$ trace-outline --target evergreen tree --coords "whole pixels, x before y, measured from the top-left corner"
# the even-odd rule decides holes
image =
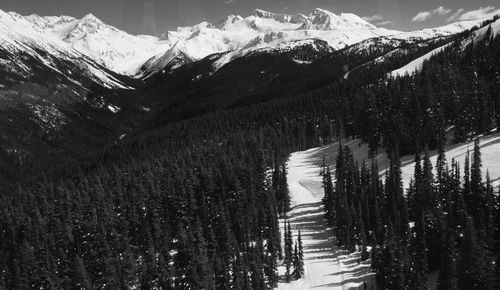
[[[476,138],[474,144],[470,177],[470,188],[471,192],[470,201],[470,206],[469,211],[473,219],[475,228],[479,231],[484,230],[484,219],[483,210],[485,205],[484,190],[482,182],[482,174],[481,170],[482,164],[480,149],[479,144],[479,140],[480,139]]]
[[[428,267],[426,239],[425,222],[423,213],[419,212],[416,220],[415,221],[415,231],[413,235],[412,242],[411,258],[410,275],[408,285],[411,285],[413,289],[426,289],[426,276],[428,271]]]
[[[458,289],[458,282],[457,261],[456,248],[455,235],[450,227],[445,227],[445,238],[442,245],[443,251],[441,267],[439,272],[438,283],[438,290],[453,289]]]
[[[286,269],[285,276],[285,280],[289,283],[292,277],[293,255],[293,245],[292,232],[291,227],[289,221],[287,224],[285,221],[285,235],[284,239],[285,243],[284,258],[284,262]]]
[[[298,247],[297,258],[297,266],[296,270],[300,276],[301,277],[303,277],[305,273],[304,264],[304,256],[302,239],[301,235],[301,231],[298,232],[297,243]]]
[[[297,280],[301,278],[302,277],[301,268],[300,270],[301,266],[300,267],[301,262],[299,256],[298,245],[296,241],[294,246],[293,261],[293,268],[294,268],[292,276]]]
[[[458,283],[459,289],[484,289],[481,280],[482,273],[481,260],[481,251],[479,246],[477,243],[476,232],[470,217],[467,222],[466,227],[464,230],[464,234],[462,248],[459,256],[458,273]]]

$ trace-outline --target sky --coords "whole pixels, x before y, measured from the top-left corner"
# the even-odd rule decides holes
[[[470,20],[500,14],[500,2],[496,0],[0,0],[0,9],[6,11],[14,11],[23,15],[36,14],[44,16],[55,15],[69,15],[79,18],[89,13],[93,14],[104,22],[133,34],[140,34],[161,35],[180,26],[190,26],[205,21],[215,24],[226,16],[233,14],[245,17],[251,14],[257,8],[277,13],[295,14],[300,12],[306,14],[317,8],[323,8],[335,13],[348,12],[356,14],[377,26],[406,31],[438,26],[461,20]]]

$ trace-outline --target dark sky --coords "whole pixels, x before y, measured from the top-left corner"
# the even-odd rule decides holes
[[[363,17],[372,17],[370,21],[379,26],[402,30],[409,30],[446,24],[448,21],[475,18],[479,15],[495,13],[500,13],[498,0],[0,0],[0,9],[7,11],[14,11],[24,15],[35,13],[41,15],[70,15],[78,18],[88,13],[92,13],[105,22],[133,34],[152,34],[157,35],[180,26],[193,25],[203,21],[216,23],[226,15],[237,14],[244,16],[248,16],[257,8],[280,13],[292,13],[302,12],[306,14],[318,7],[330,10],[335,13],[346,12],[351,12]],[[464,9],[454,18],[450,19],[459,9]],[[414,17],[420,12],[426,12],[418,17]]]

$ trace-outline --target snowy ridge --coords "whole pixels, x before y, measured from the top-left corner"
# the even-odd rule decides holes
[[[206,22],[190,27],[181,27],[174,31],[166,33],[163,39],[168,40],[173,46],[182,39],[185,50],[176,52],[188,63],[215,54],[223,54],[214,65],[214,71],[216,71],[231,61],[249,54],[254,51],[271,50],[278,47],[284,43],[295,43],[299,46],[303,40],[314,39],[325,41],[334,51],[357,44],[370,39],[384,39],[388,42],[410,41],[414,42],[448,36],[476,26],[481,21],[468,21],[455,23],[436,28],[432,28],[409,32],[403,32],[376,27],[354,14],[348,13],[342,13],[338,15],[326,10],[317,8],[308,15],[300,14],[293,15],[273,13],[257,9],[253,14],[245,18],[233,15],[227,17],[215,26]],[[138,76],[143,77],[151,75],[165,68],[165,59],[174,59],[173,53],[168,51],[164,54],[153,57],[142,67]],[[178,63],[174,68],[183,63]]]
[[[395,70],[390,73],[389,74],[390,77],[395,77],[407,75],[411,75],[413,74],[421,71],[424,63],[431,58],[431,57],[440,53],[446,48],[450,46],[452,44],[447,44],[445,45],[435,49],[428,53],[412,61],[406,65],[399,69]]]
[[[49,46],[56,46],[58,51],[63,51],[69,55],[83,55],[108,69],[118,73],[138,77],[147,77],[159,71],[175,69],[185,64],[203,59],[208,56],[218,54],[223,55],[214,66],[215,71],[233,60],[246,55],[251,52],[266,49],[277,51],[283,43],[301,45],[301,41],[315,39],[324,41],[335,51],[371,39],[384,38],[388,40],[421,40],[446,36],[463,31],[477,25],[479,21],[469,21],[456,23],[436,28],[425,29],[412,32],[403,32],[376,27],[351,12],[337,14],[318,8],[308,14],[279,14],[257,9],[251,16],[230,15],[215,25],[205,22],[192,26],[178,28],[174,31],[170,31],[159,37],[139,35],[132,35],[106,24],[90,13],[79,20],[69,16],[49,16],[45,17],[36,15],[24,16],[13,13],[2,12],[0,18],[0,29],[5,33],[18,34],[21,43],[37,43],[40,38],[43,44],[41,49],[50,52]],[[10,31],[13,21],[16,28],[29,27]],[[5,41],[12,36],[0,38]]]
[[[68,16],[52,17],[41,17],[37,15],[26,16],[26,19],[36,25],[54,34],[61,40],[67,43],[76,50],[103,65],[109,69],[117,72],[126,74],[134,71],[140,65],[153,55],[157,54],[169,47],[169,44],[161,41],[157,38],[148,36],[134,36],[113,27],[104,23],[92,14],[88,14],[81,19],[76,19]]]
[[[491,29],[491,32],[493,36],[499,35],[500,33],[500,19],[497,19],[497,20],[490,24],[486,26],[481,28],[473,33],[471,37],[464,43],[463,42],[463,46],[470,44],[472,42],[476,43],[476,42],[480,41],[486,36],[488,29],[492,28]]]
[[[16,59],[20,54],[24,53],[31,56],[39,61],[49,69],[67,78],[72,82],[78,85],[81,85],[78,81],[72,78],[71,72],[61,71],[58,65],[59,61],[64,60],[75,64],[75,66],[87,72],[88,75],[98,83],[109,88],[116,88],[127,89],[129,88],[98,66],[94,61],[79,52],[68,45],[54,34],[44,28],[49,27],[60,27],[72,19],[67,17],[43,19],[32,16],[26,18],[18,14],[12,12],[6,13],[0,10],[0,43],[2,43],[1,49],[11,57],[9,58],[0,60],[6,70],[14,73],[24,78],[29,78],[32,73],[31,64],[24,62],[24,59]],[[26,19],[31,19],[33,22]]]
[[[334,51],[370,38],[398,34],[399,32],[376,27],[368,23],[354,14],[345,14],[337,15],[322,9],[316,9],[308,16],[301,14],[294,15],[278,14],[256,9],[253,15],[244,18],[232,15],[227,17],[215,26],[206,22],[190,27],[181,27],[164,35],[163,39],[175,45],[178,41],[182,41],[183,48],[182,52],[185,57],[186,61],[196,61],[213,54],[226,53],[214,66],[214,70],[218,70],[223,66],[233,60],[246,55],[250,52],[265,49],[279,48],[282,43],[301,45],[300,41],[315,39],[326,41]],[[162,55],[158,55],[151,58],[141,69],[139,76],[148,76],[164,68],[165,60],[176,58],[169,50]]]
[[[434,28],[427,28],[419,30],[408,32],[404,32],[399,34],[393,35],[393,38],[400,39],[427,39],[448,36],[459,33],[466,30],[472,29],[472,28],[481,24],[483,20],[475,20],[473,21],[465,21],[453,23],[446,25]]]
[[[424,63],[432,57],[440,53],[452,44],[446,44],[412,61],[399,69],[395,70],[388,74],[390,77],[394,77],[407,75],[411,75],[417,72],[421,71]],[[486,33],[491,26],[492,35],[496,35],[500,34],[500,20],[496,20],[496,21],[492,23],[473,32],[467,39],[462,42],[462,48],[468,45],[472,42],[476,43],[476,42],[481,40],[485,37]],[[464,22],[456,23],[442,27],[441,26],[440,31],[445,31],[451,33],[457,33],[461,31],[470,29],[481,24],[482,21],[466,21]]]

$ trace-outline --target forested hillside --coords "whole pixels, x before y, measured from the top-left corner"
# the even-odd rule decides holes
[[[351,250],[356,244],[373,245],[373,268],[379,273],[377,281],[381,289],[400,289],[408,280],[418,289],[425,271],[441,269],[440,284],[453,283],[453,253],[459,249],[467,269],[458,267],[458,272],[478,279],[458,282],[462,289],[493,289],[495,277],[482,257],[498,255],[498,232],[494,232],[492,190],[476,176],[481,167],[477,152],[471,167],[470,192],[460,186],[458,167],[451,164],[448,172],[443,162],[437,184],[425,165],[413,184],[414,196],[435,191],[437,195],[423,204],[411,197],[406,201],[400,188],[399,155],[416,153],[491,132],[500,123],[500,38],[490,31],[486,37],[463,47],[462,42],[467,34],[456,36],[449,47],[426,63],[418,74],[392,79],[383,77],[390,71],[380,72],[381,78],[343,78],[345,71],[336,66],[334,77],[323,77],[320,83],[307,82],[308,86],[295,86],[287,95],[269,98],[261,91],[252,103],[252,94],[245,95],[236,102],[224,102],[223,91],[202,95],[203,85],[185,104],[211,103],[206,97],[213,93],[222,104],[203,110],[183,109],[182,99],[174,100],[180,109],[174,117],[162,115],[172,111],[171,103],[162,103],[159,95],[150,97],[165,107],[144,125],[116,144],[99,151],[58,162],[52,169],[41,173],[35,184],[19,184],[16,189],[0,192],[0,289],[114,289],[118,288],[209,289],[263,289],[277,286],[277,266],[282,257],[278,218],[289,206],[284,165],[290,153],[328,143],[340,137],[357,137],[369,144],[372,154],[381,148],[392,155],[392,165],[383,187],[366,169],[360,173],[348,162],[337,171],[339,183],[359,173],[360,188],[376,190],[369,198],[384,196],[384,205],[378,215],[387,218],[367,218],[374,212],[356,208],[357,204],[348,199],[336,204],[335,215],[363,214],[363,229],[356,225],[357,233],[338,231],[339,242]],[[439,242],[417,239],[428,245],[411,244],[409,220],[414,220],[415,233],[437,239],[436,230],[447,239],[447,264],[425,260],[423,247],[431,247]],[[460,208],[444,190],[445,185],[455,192],[467,191],[471,198]],[[465,233],[456,249],[452,243],[458,237],[448,234],[451,227],[462,227]],[[396,263],[396,257],[412,257],[418,267],[406,262]],[[390,66],[391,71],[406,61],[401,58]],[[451,129],[454,137],[447,141],[444,133]],[[487,215],[477,209],[484,206],[491,211]],[[335,224],[345,221],[336,217],[329,222]],[[470,274],[472,270],[482,271],[485,276]],[[346,185],[345,192],[359,192]],[[338,55],[330,58],[342,64]],[[347,151],[339,160],[348,159]],[[436,227],[426,227],[431,220]],[[350,229],[341,223],[337,228]]]

